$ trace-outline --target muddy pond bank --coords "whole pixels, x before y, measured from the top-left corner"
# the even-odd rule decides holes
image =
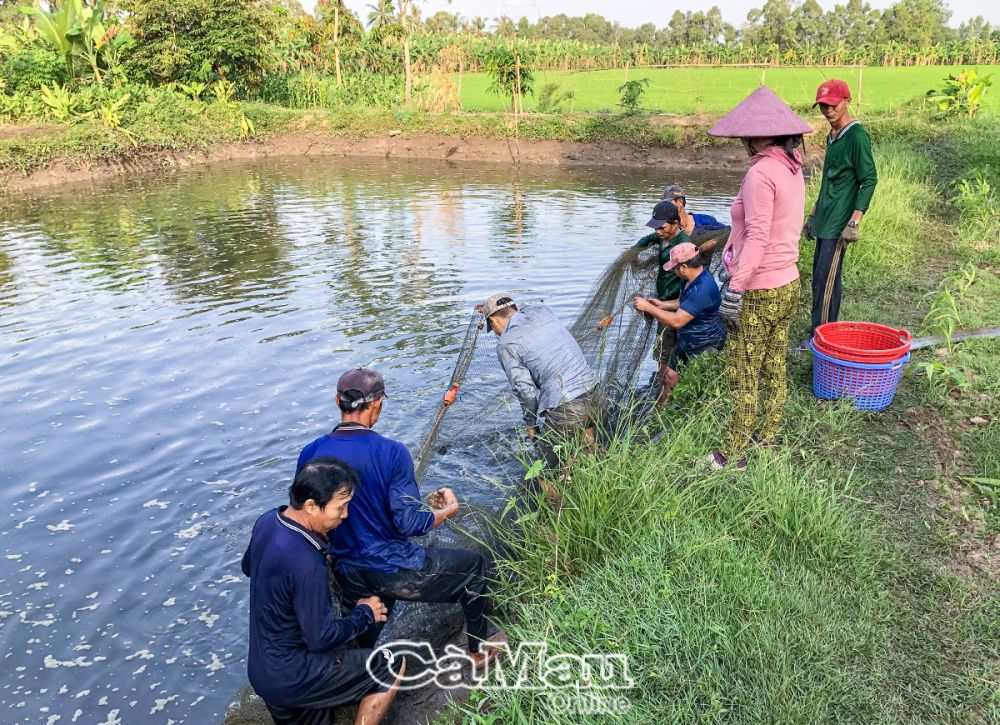
[[[311,133],[286,133],[245,143],[222,143],[207,149],[168,150],[139,150],[124,160],[112,158],[84,162],[59,158],[26,174],[11,170],[0,172],[0,190],[14,196],[71,184],[79,184],[164,171],[175,171],[227,162],[304,158],[377,158],[381,159],[443,161],[451,163],[480,162],[510,165],[536,165],[570,167],[605,166],[708,170],[735,170],[745,165],[745,155],[738,144],[687,148],[645,147],[607,141],[583,142],[578,141],[497,139],[477,136],[381,134],[372,137]]]

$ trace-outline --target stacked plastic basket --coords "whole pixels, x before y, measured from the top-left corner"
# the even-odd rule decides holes
[[[867,322],[833,322],[817,327],[810,345],[814,355],[813,391],[817,398],[830,399],[851,398],[858,410],[882,410],[891,404],[904,367],[910,358],[911,337],[909,332]]]

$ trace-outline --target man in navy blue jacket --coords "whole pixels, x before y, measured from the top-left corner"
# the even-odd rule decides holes
[[[480,652],[489,630],[487,616],[493,607],[487,592],[486,564],[482,554],[468,550],[421,546],[411,538],[424,535],[458,513],[459,504],[451,488],[441,488],[429,499],[435,510],[423,510],[411,456],[404,444],[384,437],[372,430],[381,413],[386,390],[380,373],[364,367],[345,372],[338,381],[336,400],[341,412],[341,424],[303,448],[298,460],[299,471],[317,456],[334,456],[353,468],[360,480],[351,507],[351,517],[331,534],[331,550],[334,554],[337,577],[347,597],[355,600],[377,594],[391,611],[396,600],[461,604],[465,618],[471,658],[477,668],[497,651]],[[365,647],[373,647],[383,625],[375,623],[357,640]]]
[[[328,456],[313,459],[298,472],[289,491],[290,505],[271,510],[258,518],[242,562],[243,573],[250,577],[250,629],[248,667],[249,680],[278,725],[315,725],[331,722],[333,710],[342,705],[360,702],[356,723],[379,723],[395,696],[395,683],[405,673],[405,660],[395,666],[391,673],[387,656],[382,653],[370,659],[371,649],[345,649],[345,645],[376,623],[386,621],[387,609],[377,596],[359,599],[348,616],[341,618],[331,595],[327,532],[336,529],[348,516],[348,505],[357,486],[356,474],[341,462]]]

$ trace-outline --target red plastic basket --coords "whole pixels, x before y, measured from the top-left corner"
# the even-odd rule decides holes
[[[815,329],[813,340],[816,349],[824,354],[837,359],[866,364],[873,364],[894,362],[909,353],[912,340],[910,332],[868,322],[835,322],[821,325]]]

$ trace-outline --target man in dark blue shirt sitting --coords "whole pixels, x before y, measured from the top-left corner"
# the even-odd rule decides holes
[[[250,627],[248,673],[252,686],[265,703],[277,725],[331,723],[334,709],[345,704],[360,702],[356,723],[380,723],[396,692],[385,683],[397,682],[405,671],[405,660],[392,673],[384,652],[370,658],[372,650],[343,648],[372,624],[386,621],[387,609],[377,596],[359,599],[348,616],[340,618],[340,603],[333,605],[328,564],[328,532],[338,527],[347,517],[349,504],[357,485],[356,475],[339,460],[320,456],[298,471],[289,491],[290,505],[269,511],[257,519],[242,564],[243,573],[250,577]]]
[[[347,598],[359,599],[377,594],[391,611],[396,600],[438,603],[460,603],[464,612],[471,660],[478,669],[497,650],[479,651],[488,634],[491,602],[487,595],[486,562],[481,554],[466,550],[420,546],[411,538],[424,535],[458,513],[459,503],[450,488],[441,488],[429,497],[434,510],[423,510],[411,456],[404,444],[382,436],[371,429],[379,418],[385,397],[384,379],[378,372],[363,367],[346,372],[338,381],[336,400],[343,422],[305,447],[298,458],[299,471],[315,457],[331,455],[345,462],[358,474],[359,482],[351,508],[351,517],[330,536],[337,576]],[[375,623],[358,639],[362,646],[373,646],[383,626]]]
[[[678,343],[671,354],[668,366],[666,386],[669,391],[679,382],[679,366],[690,358],[712,349],[718,350],[723,348],[727,338],[726,329],[719,314],[721,296],[718,286],[709,271],[703,264],[699,248],[691,243],[681,243],[670,250],[670,260],[664,264],[664,270],[672,270],[685,283],[678,299],[664,302],[657,299],[636,298],[634,303],[637,311],[647,313],[663,325],[678,329]]]

